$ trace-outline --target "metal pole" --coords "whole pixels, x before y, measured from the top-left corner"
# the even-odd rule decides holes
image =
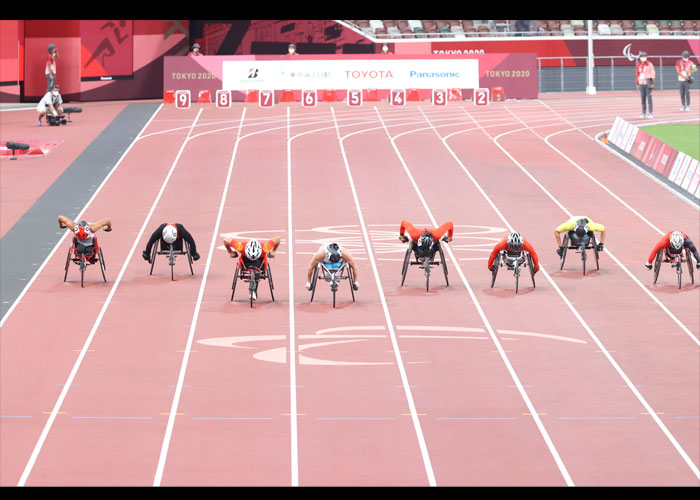
[[[586,90],[586,93],[590,95],[596,95],[596,89],[594,85],[593,74],[594,63],[593,56],[593,42],[592,35],[593,29],[592,24],[592,20],[588,20],[588,58],[587,62],[588,76],[588,82]]]

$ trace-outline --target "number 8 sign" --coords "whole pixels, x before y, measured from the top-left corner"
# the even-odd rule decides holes
[[[220,89],[216,91],[216,104],[218,108],[229,108],[231,105],[231,98],[230,91]]]
[[[483,89],[474,89],[473,101],[475,106],[487,106],[489,103],[489,89],[481,88]]]
[[[181,109],[187,109],[190,107],[191,99],[190,90],[178,90],[175,94],[175,100],[176,108]]]

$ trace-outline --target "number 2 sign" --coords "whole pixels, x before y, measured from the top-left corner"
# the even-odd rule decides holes
[[[474,94],[473,99],[474,105],[479,106],[487,106],[489,103],[489,89],[474,89]]]
[[[189,90],[178,90],[175,94],[175,102],[176,108],[181,109],[189,109],[191,102],[191,95]]]

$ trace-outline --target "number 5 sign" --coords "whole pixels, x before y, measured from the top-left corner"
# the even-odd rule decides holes
[[[352,89],[347,91],[347,104],[351,107],[355,107],[362,106],[362,90]]]
[[[489,103],[489,89],[481,88],[483,89],[474,89],[473,95],[473,99],[474,105],[479,106],[487,106]]]
[[[176,108],[181,109],[189,109],[191,102],[191,95],[189,90],[178,90],[175,94],[175,100]]]

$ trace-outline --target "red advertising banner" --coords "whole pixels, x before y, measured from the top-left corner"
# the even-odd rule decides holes
[[[81,61],[80,75],[82,81],[99,80],[118,78],[131,77],[133,72],[133,20],[81,20],[80,25]]]

